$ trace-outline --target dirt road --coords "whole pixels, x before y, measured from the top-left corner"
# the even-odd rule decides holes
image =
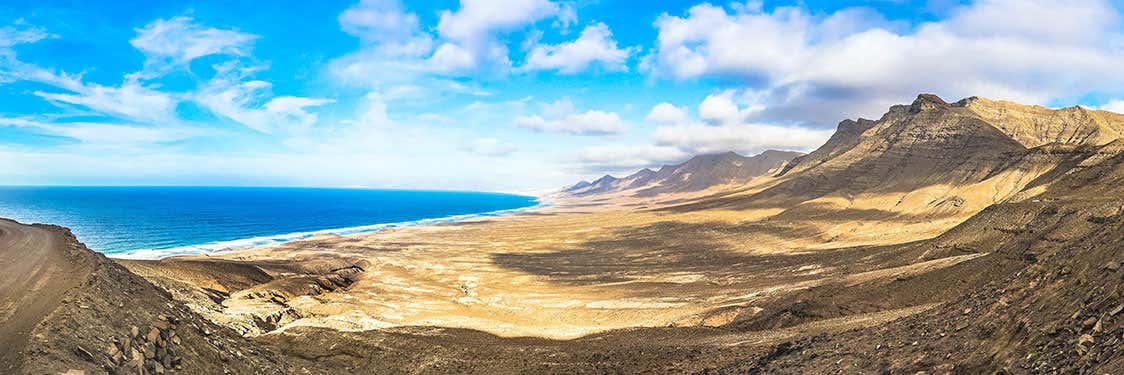
[[[69,245],[59,233],[60,229],[44,226],[29,226],[5,219],[0,219],[0,348],[7,348],[0,352],[0,372],[13,368],[16,358],[23,348],[31,332],[40,321],[58,307],[67,291],[80,284],[92,270],[92,266],[77,259],[68,250]]]

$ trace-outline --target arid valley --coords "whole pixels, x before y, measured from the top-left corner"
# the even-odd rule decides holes
[[[550,204],[508,215],[350,235],[322,235],[277,245],[155,260],[114,260],[89,251],[64,228],[3,222],[0,226],[0,302],[1,372],[14,373],[296,373],[1118,373],[1124,369],[1124,269],[1124,139],[1124,115],[1078,107],[1054,109],[972,97],[951,103],[924,93],[913,102],[891,107],[879,120],[844,120],[826,143],[808,154],[772,151],[749,157],[732,153],[700,155],[677,165],[578,184],[550,194]]]

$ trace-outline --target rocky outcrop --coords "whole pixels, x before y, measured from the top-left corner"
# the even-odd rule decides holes
[[[310,302],[310,298],[344,289],[359,280],[364,270],[362,266],[348,263],[309,268],[274,265],[269,273],[262,269],[268,266],[249,263],[231,265],[228,261],[205,259],[179,259],[173,258],[156,261],[122,261],[127,267],[173,295],[175,299],[183,302],[193,311],[213,322],[226,327],[244,336],[254,337],[274,331],[302,318],[316,316],[304,308],[302,302]]]

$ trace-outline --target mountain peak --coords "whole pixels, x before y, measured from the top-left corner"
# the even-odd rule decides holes
[[[685,164],[690,164],[693,162],[697,162],[701,161],[712,160],[716,161],[718,160],[727,159],[744,158],[743,156],[733,151],[726,151],[728,152],[714,153],[696,155],[689,159]]]
[[[921,93],[910,106],[911,113],[915,113],[927,110],[938,108],[948,107],[950,105],[938,96],[934,94]]]
[[[610,182],[615,181],[618,179],[610,175],[605,175],[592,182],[595,185]]]

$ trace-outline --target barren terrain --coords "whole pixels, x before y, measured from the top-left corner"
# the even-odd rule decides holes
[[[108,332],[129,332],[128,325],[163,327],[169,315],[184,329],[182,346],[171,355],[156,349],[155,359],[177,360],[166,370],[299,373],[597,373],[608,372],[835,373],[1118,372],[1122,370],[1124,247],[1124,144],[1120,138],[1124,116],[1076,107],[1057,110],[972,98],[949,104],[932,95],[921,95],[912,104],[893,107],[879,120],[846,120],[827,144],[810,153],[740,171],[737,156],[702,157],[664,170],[659,179],[645,180],[654,172],[575,185],[583,194],[560,194],[552,207],[507,216],[349,236],[321,236],[276,246],[150,261],[118,261],[132,273],[94,254],[83,255],[95,268],[80,286],[52,284],[87,303],[58,305],[53,312]],[[73,345],[122,345],[52,318],[3,326],[23,340],[36,337],[42,344],[8,357],[21,369],[74,367],[115,371],[137,363],[85,348],[74,355]],[[62,242],[79,254],[84,250],[61,230],[44,237],[11,223],[0,240],[45,251]],[[136,306],[120,323],[80,309],[122,304],[120,298]],[[13,276],[45,269],[32,257],[14,259]],[[35,298],[55,307],[52,297],[31,292],[16,298]],[[144,344],[171,340],[163,328]],[[112,270],[112,279],[95,276]],[[220,358],[200,365],[190,361]]]

